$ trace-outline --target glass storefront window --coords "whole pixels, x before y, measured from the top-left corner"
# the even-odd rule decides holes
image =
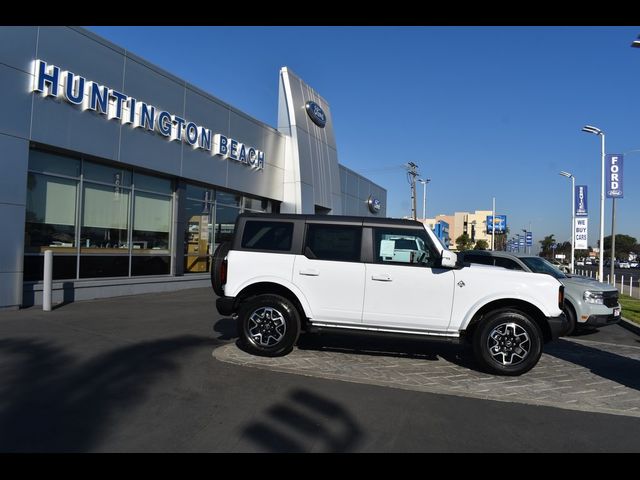
[[[240,207],[241,203],[242,196],[237,194],[230,193],[226,192],[218,191],[216,193],[216,203],[221,204]]]
[[[205,272],[209,271],[212,239],[213,235],[213,226],[210,219],[213,212],[213,205],[199,200],[187,199],[185,203],[187,222],[184,234],[185,273],[190,273]]]
[[[170,256],[154,256],[138,255],[132,257],[132,265],[131,267],[133,276],[152,275],[166,275],[170,273]]]
[[[78,181],[74,180],[43,175],[29,172],[27,182],[27,199],[25,233],[25,252],[42,252],[47,248],[53,248],[74,251],[75,243],[76,198]]]
[[[129,200],[130,194],[128,190],[117,186],[107,186],[85,183],[83,191],[83,218],[80,241],[81,253],[104,253],[108,251],[116,253],[126,253],[128,248]]]
[[[131,171],[129,170],[102,165],[91,162],[83,162],[83,176],[84,180],[100,182],[115,185],[113,186],[131,187]]]
[[[203,202],[213,202],[214,200],[215,192],[211,189],[206,188],[190,184],[186,184],[186,197],[193,200],[200,200]]]
[[[116,277],[125,276],[129,275],[129,255],[85,255],[80,257],[80,278]]]
[[[265,199],[261,199],[245,197],[243,202],[245,210],[250,210],[250,211],[266,213],[270,212],[270,202]]]
[[[152,253],[157,254],[162,253],[169,254],[169,238],[171,214],[171,197],[150,193],[136,191],[134,205],[134,222],[132,236],[132,243],[133,253]]]
[[[215,241],[214,250],[221,243],[227,241],[231,241],[234,231],[236,220],[240,212],[239,208],[218,204],[216,205],[215,226],[215,235],[214,239]]]
[[[170,195],[172,192],[171,180],[159,177],[152,176],[135,172],[134,175],[134,183],[136,190],[143,190]]]
[[[80,160],[37,150],[31,150],[29,158],[29,170],[45,173],[68,176],[69,177],[79,177],[80,171]]]
[[[52,280],[60,280],[75,279],[76,275],[77,255],[64,255],[56,253],[53,257],[52,276]],[[44,268],[44,255],[25,255],[24,260],[24,268],[23,281],[42,281]]]
[[[24,280],[40,281],[42,276],[43,250],[52,247],[56,249],[54,279],[90,278],[171,274],[171,237],[173,202],[173,180],[166,178],[137,172],[130,168],[99,163],[36,150],[31,150],[29,162],[27,208],[25,228]],[[184,255],[184,273],[205,273],[210,270],[213,251],[222,242],[231,240],[238,215],[243,211],[258,212],[270,212],[274,208],[271,201],[218,190],[201,185],[187,184],[179,206],[186,209],[186,224],[180,238],[184,238],[183,245],[176,248]]]

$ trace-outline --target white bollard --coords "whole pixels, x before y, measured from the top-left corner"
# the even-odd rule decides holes
[[[632,296],[633,296],[633,277],[630,277],[629,291],[629,295]]]
[[[624,275],[622,275],[621,278],[621,294],[624,294]]]
[[[52,272],[53,254],[52,250],[45,250],[44,255],[44,267],[43,280],[44,284],[43,289],[43,311],[51,311],[52,295]]]

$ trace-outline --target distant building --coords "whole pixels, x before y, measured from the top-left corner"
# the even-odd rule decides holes
[[[431,229],[435,231],[436,225],[441,222],[447,225],[448,233],[448,245],[451,250],[458,250],[455,241],[462,233],[467,233],[472,241],[485,240],[491,250],[492,246],[492,235],[487,232],[487,228],[486,221],[488,216],[492,215],[492,211],[488,210],[477,210],[473,213],[467,212],[456,212],[452,215],[440,214],[433,218],[424,219],[424,221]]]
[[[433,230],[437,237],[441,240],[444,245],[449,246],[451,242],[449,230],[449,223],[442,220],[435,221],[431,221],[427,218],[425,222],[429,228]]]

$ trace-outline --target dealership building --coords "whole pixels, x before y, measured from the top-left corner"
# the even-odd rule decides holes
[[[339,163],[330,107],[326,100],[285,66],[279,71],[278,127],[266,125],[202,90],[89,31],[76,27],[0,27],[0,154],[2,170],[0,177],[0,309],[41,304],[44,251],[53,250],[53,302],[68,301],[209,286],[210,259],[217,245],[231,237],[236,217],[242,212],[260,212],[386,216],[386,190]]]

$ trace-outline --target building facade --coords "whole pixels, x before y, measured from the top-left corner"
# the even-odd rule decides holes
[[[231,237],[237,215],[244,211],[386,216],[386,190],[338,163],[337,148],[330,106],[326,100],[285,66],[279,73],[278,128],[264,124],[181,79],[85,29],[74,27],[0,27],[0,94],[4,115],[0,116],[0,155],[3,174],[0,178],[0,216],[4,229],[0,242],[0,309],[41,303],[44,250],[53,250],[54,302],[208,286],[211,255],[219,243]]]
[[[491,233],[487,233],[487,216],[493,215],[491,210],[477,210],[473,212],[456,212],[452,215],[446,215],[442,214],[438,215],[434,218],[424,220],[433,230],[440,221],[446,223],[448,228],[449,248],[454,251],[458,249],[455,242],[460,235],[466,233],[473,242],[480,240],[486,241],[489,249],[492,249],[492,237]]]

